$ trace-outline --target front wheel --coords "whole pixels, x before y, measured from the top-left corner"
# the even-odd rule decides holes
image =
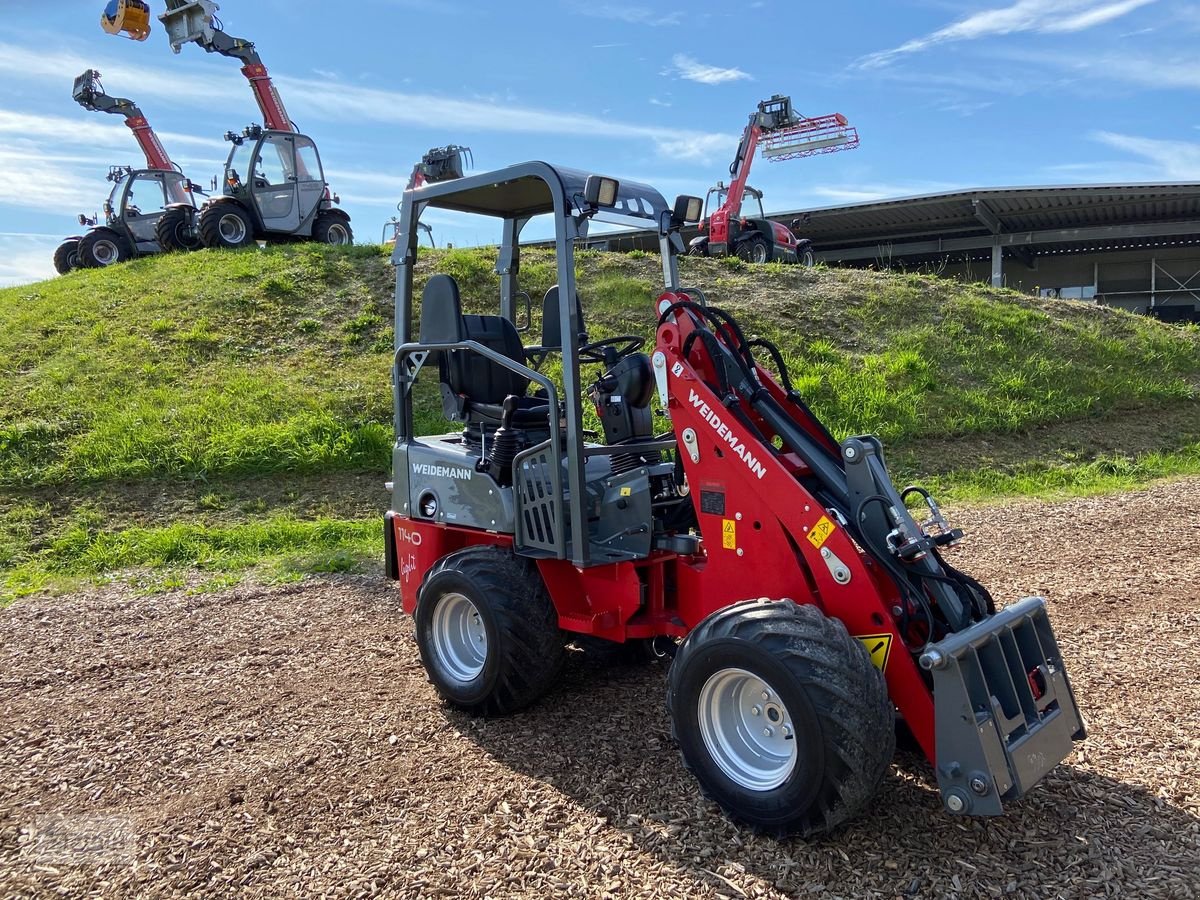
[[[206,206],[201,212],[199,222],[199,235],[205,247],[212,248],[235,249],[242,248],[254,242],[254,226],[249,213],[236,203],[230,202],[222,202]]]
[[[353,234],[348,218],[344,213],[336,212],[321,212],[316,218],[313,228],[313,239],[318,242],[339,246],[349,245],[353,243]]]
[[[801,265],[807,268],[812,268],[816,263],[814,250],[809,246],[801,249],[799,253],[799,261]]]
[[[720,805],[731,818],[768,833],[807,837],[828,831],[863,811],[891,762],[895,743],[894,712],[884,680],[861,643],[849,635],[842,624],[809,605],[759,600],[736,604],[710,615],[685,639],[670,670],[668,701],[673,731],[687,768],[696,776],[703,791]]]
[[[768,241],[759,234],[739,244],[737,251],[738,257],[748,262],[760,264],[770,261],[772,254]]]
[[[197,227],[194,210],[187,207],[171,207],[164,211],[156,225],[156,238],[163,252],[199,250],[203,245]]]
[[[417,642],[425,669],[438,693],[453,705],[475,715],[502,715],[530,705],[550,690],[565,660],[565,640],[558,626],[558,616],[539,573],[531,563],[508,550],[492,547],[474,547],[453,553],[441,559],[427,574],[418,593],[415,621]]]
[[[133,251],[128,242],[120,235],[108,229],[100,228],[87,234],[79,241],[78,254],[79,265],[88,268],[103,268],[132,259]]]
[[[68,273],[80,267],[79,252],[80,238],[69,238],[60,244],[56,249],[53,256],[54,267],[60,275]]]

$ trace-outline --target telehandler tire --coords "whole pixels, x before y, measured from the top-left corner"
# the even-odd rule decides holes
[[[772,248],[769,242],[761,235],[756,235],[739,244],[736,251],[738,257],[744,261],[756,264],[762,264],[770,261],[772,257]]]
[[[564,634],[559,630],[557,614],[535,565],[505,549],[493,547],[472,547],[447,555],[430,569],[419,590],[415,615],[416,637],[424,666],[437,692],[452,705],[474,715],[496,716],[514,712],[539,700],[555,683],[566,657]]]
[[[318,214],[313,227],[313,241],[339,246],[349,245],[353,243],[353,235],[348,216],[338,211],[326,211]]]
[[[116,232],[106,228],[98,228],[88,233],[79,241],[78,258],[80,266],[87,268],[103,268],[132,259],[134,253],[127,240]]]
[[[254,225],[248,212],[235,202],[224,201],[204,206],[200,214],[198,231],[204,246],[213,249],[236,249],[251,245],[255,240]]]
[[[188,252],[200,249],[204,246],[198,231],[195,212],[185,207],[173,207],[164,211],[157,223],[155,229],[157,241],[164,252]]]
[[[56,249],[53,256],[54,267],[59,274],[66,274],[80,267],[79,252],[80,239],[76,238],[64,240]]]
[[[875,668],[863,644],[849,635],[840,621],[826,617],[815,607],[786,601],[755,600],[735,604],[712,614],[687,636],[669,672],[668,706],[674,735],[687,768],[696,776],[704,793],[719,804],[730,817],[764,833],[809,837],[831,830],[864,810],[889,767],[895,747],[894,710],[881,672]]]

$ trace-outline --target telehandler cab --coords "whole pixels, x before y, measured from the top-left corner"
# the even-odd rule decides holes
[[[700,198],[681,197],[671,206],[650,186],[532,162],[405,192],[396,249],[395,442],[391,508],[385,523],[388,575],[397,580],[430,680],[448,703],[475,715],[501,715],[528,706],[553,688],[568,642],[582,635],[614,642],[651,641],[675,655],[668,676],[668,706],[676,742],[702,789],[736,820],[769,833],[814,835],[862,812],[892,761],[897,711],[934,767],[945,809],[958,814],[997,815],[1064,759],[1085,732],[1042,598],[1024,598],[997,612],[986,589],[943,559],[960,538],[927,491],[893,487],[876,437],[833,438],[794,389],[778,349],[746,335],[734,318],[679,281],[680,227],[700,218]],[[658,230],[664,287],[647,309],[658,320],[653,348],[637,335],[591,337],[576,280],[574,246],[593,221]],[[420,217],[428,209],[466,212],[500,220],[496,313],[467,314],[456,280],[443,273],[428,278],[415,317],[414,277]],[[540,343],[525,347],[517,324],[533,305],[521,286],[521,232],[537,216],[550,217],[556,240],[557,283],[543,298]],[[422,378],[436,380],[444,417],[462,426],[439,434],[416,434],[414,404]],[[595,410],[601,434],[584,432],[584,396]],[[654,434],[654,403],[670,418],[670,430]],[[905,504],[911,498],[929,517],[919,524]]]

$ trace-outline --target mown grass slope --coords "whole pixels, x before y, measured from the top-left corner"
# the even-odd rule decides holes
[[[93,578],[108,572],[144,568],[160,571],[238,572],[269,558],[278,577],[353,566],[371,554],[391,443],[392,268],[382,249],[305,245],[244,252],[165,256],[0,292],[0,569],[11,597],[63,577]],[[923,276],[745,266],[737,261],[683,260],[684,280],[739,317],[746,329],[780,344],[796,385],[838,436],[872,431],[884,437],[898,480],[921,477],[960,499],[1019,493],[1105,490],[1200,468],[1200,332],[1084,304],[1048,301]],[[658,274],[657,258],[584,253],[578,271],[590,334],[651,333]],[[492,252],[465,250],[422,254],[419,282],[437,269],[455,274],[469,303],[481,311],[499,296]],[[534,251],[523,258],[522,286],[537,299],[554,281],[552,256]],[[422,426],[440,429],[438,409],[432,403],[422,409]]]

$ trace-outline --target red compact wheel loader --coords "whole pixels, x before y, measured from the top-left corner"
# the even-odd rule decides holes
[[[266,126],[251,125],[239,133],[227,132],[224,138],[232,144],[220,186],[221,194],[209,200],[199,212],[198,232],[206,248],[238,248],[265,239],[305,240],[342,245],[354,242],[349,214],[337,207],[341,200],[329,190],[315,142],[297,130],[253,42],[226,35],[216,14],[220,5],[210,0],[166,0],[167,12],[159,16],[175,53],[186,43],[196,43],[207,52],[240,60]],[[149,34],[148,7],[139,0],[110,1],[101,18],[106,31],[144,41]]]
[[[171,159],[143,113],[132,100],[106,95],[99,72],[89,69],[74,80],[73,99],[84,109],[123,116],[145,157],[145,168],[112,166],[107,178],[114,185],[104,205],[104,224],[100,224],[97,217],[80,214],[79,223],[90,228],[86,233],[67,237],[54,253],[54,266],[61,275],[80,267],[104,267],[139,256],[165,251],[197,249],[200,245],[195,228],[197,212],[194,197],[200,190]]]
[[[430,680],[446,702],[473,715],[500,715],[520,710],[553,689],[570,640],[651,641],[674,656],[668,675],[668,705],[676,742],[700,785],[734,819],[770,833],[812,835],[830,829],[865,809],[890,764],[898,714],[933,764],[945,808],[954,814],[997,815],[1059,763],[1085,731],[1042,598],[1025,598],[997,611],[986,589],[944,558],[963,533],[951,527],[928,491],[893,486],[879,440],[867,435],[836,441],[794,388],[778,348],[748,336],[734,318],[679,281],[680,228],[700,218],[701,199],[682,196],[671,206],[650,186],[532,162],[405,192],[396,249],[395,431],[391,511],[385,516],[386,570],[398,583]],[[657,323],[653,348],[637,335],[589,336],[573,250],[592,222],[658,230],[664,285],[646,304]],[[498,219],[500,291],[494,314],[469,313],[453,277],[435,273],[424,286],[415,323],[414,272],[420,216],[438,208]],[[553,222],[558,282],[543,299],[540,343],[526,346],[516,324],[530,302],[520,285],[522,229],[538,215]],[[422,379],[436,382],[445,418],[460,425],[447,433],[418,434],[414,398]],[[654,433],[655,403],[671,421],[666,433]],[[600,424],[584,432],[585,397]],[[926,510],[919,522],[908,503]]]
[[[729,170],[732,181],[727,187],[722,181],[708,191],[699,228],[700,234],[691,241],[688,250],[689,255],[716,256],[734,255],[749,262],[760,263],[775,261],[813,266],[815,259],[811,241],[797,238],[792,230],[780,223],[767,219],[762,204],[763,193],[747,184],[755,154],[760,150],[769,160],[780,161],[826,154],[856,148],[860,143],[857,130],[840,114],[809,118],[795,112],[790,97],[776,95],[760,103],[750,117]],[[755,201],[757,215],[743,216],[742,207],[746,195]]]

